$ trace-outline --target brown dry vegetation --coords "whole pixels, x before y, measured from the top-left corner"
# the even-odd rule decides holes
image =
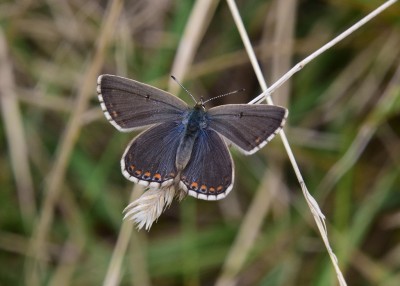
[[[1,101],[0,142],[0,285],[7,285],[157,285],[208,285],[233,279],[240,285],[336,285],[337,281],[329,258],[306,204],[280,139],[276,139],[255,155],[247,157],[232,150],[236,166],[236,184],[231,194],[222,202],[207,202],[188,197],[180,204],[174,203],[153,226],[150,232],[136,231],[131,223],[122,223],[122,209],[141,193],[120,174],[119,160],[126,145],[135,134],[119,134],[105,119],[96,98],[96,79],[99,74],[110,73],[132,78],[168,90],[191,102],[178,86],[168,80],[171,72],[195,95],[206,98],[245,87],[246,93],[217,100],[211,104],[248,102],[261,92],[226,1],[92,1],[28,1],[5,1],[0,2],[0,97]],[[400,7],[397,3],[305,67],[273,95],[275,102],[288,108],[290,112],[285,131],[308,187],[326,216],[330,240],[348,285],[397,285],[400,280],[400,115]],[[270,1],[238,1],[239,10],[268,83],[272,83],[299,61],[380,5],[383,1],[300,1],[290,0]]]

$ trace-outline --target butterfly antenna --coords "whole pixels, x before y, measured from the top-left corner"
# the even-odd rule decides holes
[[[197,102],[197,101],[193,95],[177,80],[172,74],[171,77],[175,82],[179,84],[181,88],[185,90],[186,93],[190,95],[195,102],[196,104]]]
[[[245,91],[245,89],[244,88],[237,90],[233,91],[220,95],[217,96],[209,99],[203,102],[203,104],[204,104],[212,100],[214,100],[225,96],[234,94]]]

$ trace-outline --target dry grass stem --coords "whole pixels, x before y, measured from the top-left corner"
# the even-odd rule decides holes
[[[372,42],[361,51],[336,78],[325,92],[320,97],[321,106],[317,107],[321,110],[318,112],[322,115],[317,119],[319,124],[323,123],[325,124],[332,121],[341,110],[342,100],[348,97],[349,92],[351,92],[352,86],[356,84],[359,79],[365,74],[371,65],[377,50],[379,50],[383,41],[387,40],[387,35],[383,35]],[[311,120],[315,120],[314,116]]]
[[[246,212],[239,229],[234,242],[231,246],[223,265],[221,272],[216,282],[216,286],[235,285],[236,277],[242,268],[251,249],[255,241],[266,215],[270,209],[275,194],[271,194],[270,190],[268,187],[268,180],[272,178],[269,176],[264,176],[260,186],[256,192],[251,204]]]
[[[185,75],[192,62],[204,34],[214,14],[216,8],[220,0],[201,0],[195,2],[179,44],[172,67],[171,74],[173,75],[181,81],[183,81]],[[176,94],[181,88],[171,79],[169,81],[169,90],[172,94]]]
[[[223,265],[221,273],[215,285],[233,285],[239,272],[242,268],[262,227],[262,223],[269,211],[275,205],[270,203],[275,199],[275,194],[271,194],[271,190],[280,190],[285,193],[286,188],[281,180],[283,176],[282,172],[283,162],[278,160],[274,160],[274,167],[268,168],[263,176],[263,180],[245,215],[233,245],[232,245]],[[290,62],[292,51],[293,37],[296,1],[290,0],[286,1],[277,1],[277,14],[274,35],[272,58],[272,77],[274,78],[290,68]],[[288,96],[289,98],[290,85],[282,92],[279,98],[280,105],[287,106]],[[265,26],[267,29],[271,23],[267,17]],[[284,42],[286,49],[280,50],[278,49]],[[267,40],[263,40],[265,46],[270,44]],[[268,34],[264,31],[265,39]]]
[[[382,1],[378,4],[366,1],[299,1],[295,0],[255,1],[143,1],[16,1],[5,0],[0,5],[0,135],[3,153],[0,157],[0,230],[0,281],[5,285],[173,285],[177,284],[198,285],[333,285],[360,284],[397,286],[400,246],[395,237],[400,223],[400,203],[396,198],[399,187],[400,145],[399,140],[400,32],[396,23],[400,10],[399,1]],[[236,168],[235,191],[222,201],[212,202],[191,198],[160,216],[176,197],[181,200],[185,193],[174,191],[173,187],[144,191],[144,186],[127,182],[121,174],[118,161],[123,150],[136,133],[120,134],[106,121],[96,98],[96,77],[102,73],[125,76],[176,94],[182,93],[178,85],[170,80],[171,73],[176,77],[195,94],[212,96],[244,87],[247,92],[215,100],[212,105],[250,101],[250,95],[263,93],[249,103],[259,103],[267,97],[268,103],[288,107],[290,119],[281,135],[283,146],[278,139],[254,156],[245,157],[232,150]],[[342,34],[343,30],[383,3],[384,4]],[[9,271],[10,265],[23,267],[22,271]],[[333,243],[337,259],[331,248],[329,240]]]
[[[396,0],[389,0],[384,3],[376,9],[360,20],[355,24],[348,29],[314,52],[310,55],[297,64],[290,70],[261,94],[252,100],[250,103],[256,103],[264,101],[264,97],[270,97],[271,94],[284,83],[296,73],[302,69],[306,65],[317,57],[321,54],[341,41],[361,27],[374,18],[379,14],[392,5],[398,1]]]
[[[9,55],[7,49],[7,44],[2,30],[0,27],[0,105],[7,135],[8,143],[8,147],[10,151],[10,156],[14,179],[16,184],[20,210],[24,221],[27,228],[30,229],[34,218],[36,215],[36,207],[32,177],[29,166],[28,148],[26,144],[26,138],[21,114],[17,97],[13,71],[11,62],[9,60]]]
[[[140,240],[137,233],[132,233],[133,228],[131,223],[126,219],[122,224],[113,252],[105,278],[102,285],[108,286],[115,285],[119,285],[121,279],[122,273],[122,263],[128,248],[131,237],[135,237],[135,240]],[[135,184],[132,191],[131,199],[134,200],[140,196],[143,192],[143,187]],[[142,252],[143,250],[137,247],[136,252]],[[134,266],[137,268],[141,266],[139,264]],[[148,276],[148,274],[144,274],[142,275]]]
[[[389,83],[375,107],[366,118],[354,139],[341,159],[334,164],[321,182],[319,187],[317,188],[317,192],[321,194],[325,197],[334,186],[349,170],[356,162],[363,152],[384,118],[388,116],[391,109],[393,107],[399,96],[395,91],[400,84],[400,67],[398,67],[396,72]]]
[[[34,257],[39,257],[39,255],[46,255],[46,251],[43,245],[51,225],[53,218],[53,210],[62,189],[62,184],[70,156],[79,134],[80,130],[81,117],[88,105],[88,101],[93,94],[93,82],[95,82],[102,65],[107,45],[113,33],[113,29],[122,9],[122,1],[117,0],[111,2],[109,13],[105,17],[104,23],[93,59],[89,65],[77,96],[75,107],[64,133],[60,140],[58,151],[52,168],[46,183],[45,190],[45,196],[42,210],[35,230],[33,235],[30,249],[34,253]],[[26,282],[31,285],[41,285],[40,270],[39,261],[35,259],[27,266],[26,278]]]
[[[269,104],[273,104],[270,95],[275,90],[290,78],[293,74],[302,69],[305,65],[352,33],[377,15],[396,2],[397,1],[388,1],[383,4],[347,30],[331,41],[307,57],[293,68],[276,82],[268,89],[262,76],[260,68],[257,61],[240,16],[236,6],[233,0],[227,0],[240,33],[245,46],[249,53],[249,57],[261,86],[264,91],[263,93],[249,103],[253,103],[260,102],[265,97]],[[321,235],[329,254],[337,275],[340,285],[347,285],[339,268],[337,259],[330,246],[327,234],[326,226],[324,220],[325,218],[320,209],[318,204],[308,191],[286,137],[283,130],[280,134],[284,145],[295,172],[304,195],[316,222]]]

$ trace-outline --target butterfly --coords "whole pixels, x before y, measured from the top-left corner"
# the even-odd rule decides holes
[[[282,107],[263,104],[256,105],[240,104],[228,104],[215,107],[206,110],[202,100],[191,107],[174,95],[149,85],[133,80],[117,76],[104,74],[99,76],[97,82],[97,92],[101,107],[107,120],[119,131],[128,132],[140,129],[146,129],[129,143],[121,159],[121,172],[130,181],[152,188],[160,188],[174,185],[176,190],[182,190],[191,196],[205,200],[218,200],[223,198],[232,190],[234,182],[234,164],[227,143],[234,145],[237,149],[245,154],[253,154],[268,143],[282,128],[288,115],[288,110]]]

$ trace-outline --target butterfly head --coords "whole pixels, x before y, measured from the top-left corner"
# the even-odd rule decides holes
[[[196,109],[202,109],[203,111],[207,110],[205,108],[205,100],[204,102],[203,97],[201,97],[199,101],[198,100],[194,107]]]

